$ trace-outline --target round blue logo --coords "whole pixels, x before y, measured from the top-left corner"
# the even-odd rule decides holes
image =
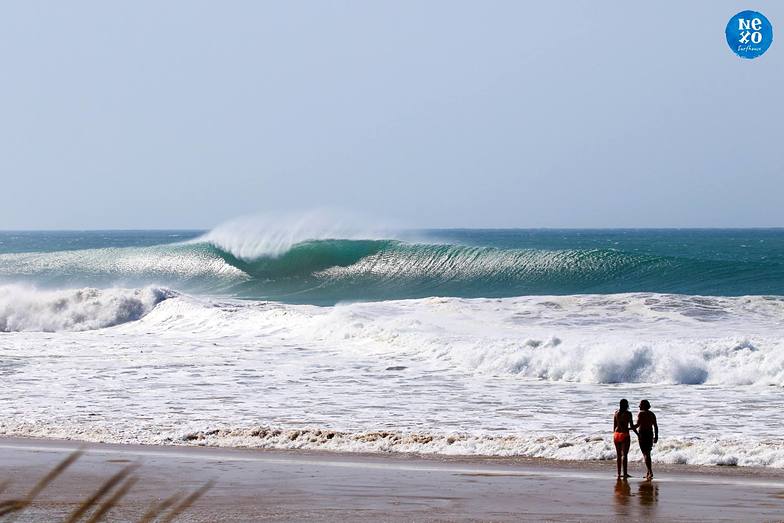
[[[747,59],[754,59],[765,53],[772,43],[773,37],[772,25],[764,15],[758,12],[747,10],[737,14],[730,19],[725,30],[727,42],[732,51],[740,57]]]

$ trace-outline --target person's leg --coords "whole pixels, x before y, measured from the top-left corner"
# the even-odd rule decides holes
[[[621,478],[622,456],[623,451],[622,448],[622,444],[616,441],[615,444],[616,451],[617,455],[617,472],[618,478]]]
[[[622,459],[623,475],[624,477],[628,477],[628,455],[630,448],[630,439],[628,436],[623,442],[623,461]]]
[[[649,450],[644,453],[645,464],[647,469],[647,475],[648,479],[653,477],[652,468],[651,455],[651,451]]]

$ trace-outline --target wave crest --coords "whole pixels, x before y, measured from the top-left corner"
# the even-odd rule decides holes
[[[278,257],[300,244],[320,240],[361,240],[388,239],[393,237],[388,231],[366,226],[367,220],[360,217],[324,210],[319,210],[297,215],[258,215],[245,217],[230,221],[218,226],[190,243],[208,243],[240,260],[249,261],[267,257]]]

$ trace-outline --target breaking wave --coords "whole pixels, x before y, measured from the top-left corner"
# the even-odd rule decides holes
[[[140,319],[162,301],[173,296],[173,292],[166,289],[149,287],[141,289],[119,289],[115,288],[103,290],[88,288],[72,290],[44,291],[17,285],[0,286],[0,332],[35,331],[53,332],[60,331],[82,331],[108,327]]]
[[[47,288],[84,286],[138,288],[154,285],[191,293],[325,305],[348,301],[370,301],[444,296],[468,298],[644,292],[723,296],[756,295],[784,295],[784,246],[777,232],[746,231],[737,239],[734,232],[664,232],[454,231],[392,232],[364,226],[369,221],[347,216],[338,217],[320,211],[297,216],[267,216],[234,220],[184,242],[163,244],[137,243],[126,244],[85,240],[80,247],[56,236],[44,241],[17,239],[0,258],[0,283],[21,283]],[[29,244],[38,248],[14,250]]]

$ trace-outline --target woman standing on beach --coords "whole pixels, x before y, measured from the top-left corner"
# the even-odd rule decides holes
[[[620,399],[620,408],[615,412],[613,420],[613,439],[617,454],[617,470],[618,478],[626,478],[630,477],[627,470],[628,454],[630,447],[630,437],[629,430],[636,432],[632,416],[629,410],[629,402],[625,399]]]

